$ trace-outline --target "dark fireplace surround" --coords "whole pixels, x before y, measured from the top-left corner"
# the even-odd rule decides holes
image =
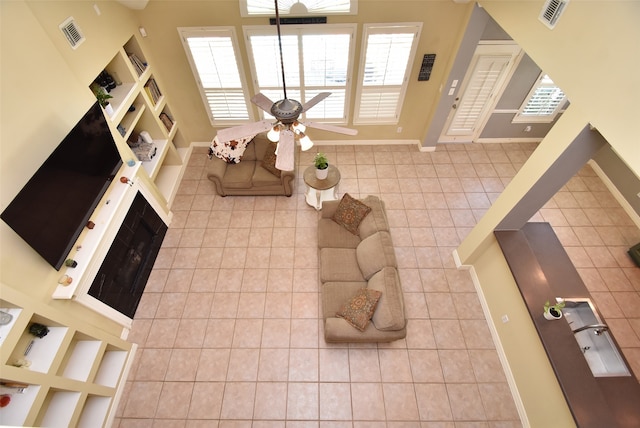
[[[133,319],[168,227],[140,192],[138,192],[89,290],[88,294],[128,317]]]

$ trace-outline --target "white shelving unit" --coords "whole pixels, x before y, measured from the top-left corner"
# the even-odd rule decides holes
[[[168,97],[163,93],[161,80],[154,69],[153,64],[149,63],[138,39],[134,34],[119,50],[104,69],[121,83],[108,93],[114,97],[109,100],[114,111],[111,116],[107,115],[116,141],[122,149],[124,159],[137,159],[129,145],[137,142],[139,134],[144,131],[149,133],[157,149],[156,154],[151,160],[142,162],[143,170],[150,182],[156,186],[156,190],[163,196],[165,205],[169,205],[169,201],[173,200],[177,186],[169,181],[179,181],[182,176],[185,163],[178,151],[178,147],[186,147],[170,107]],[[174,125],[168,130],[161,118],[163,114],[168,116]],[[135,56],[142,66],[141,73],[130,57]]]
[[[2,286],[0,306],[14,315],[10,323],[3,326],[4,340],[0,349],[0,393],[9,395],[11,400],[7,406],[0,409],[0,426],[109,426],[113,419],[137,346],[75,318],[66,311],[61,311],[9,287]],[[49,331],[44,337],[38,338],[29,333],[29,327],[35,323],[45,325]]]

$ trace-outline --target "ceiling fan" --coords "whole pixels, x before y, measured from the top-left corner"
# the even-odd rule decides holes
[[[268,131],[267,136],[272,142],[278,142],[276,166],[279,170],[289,171],[295,169],[294,160],[295,142],[298,141],[303,151],[310,149],[314,144],[304,132],[307,127],[350,135],[356,135],[358,130],[322,123],[307,122],[303,123],[298,120],[299,116],[329,96],[331,92],[322,92],[303,104],[296,100],[287,98],[279,13],[277,0],[274,0],[277,30],[283,85],[284,98],[274,102],[260,92],[251,98],[251,102],[275,117],[275,122],[269,119],[219,130],[217,134],[219,142],[225,142]]]

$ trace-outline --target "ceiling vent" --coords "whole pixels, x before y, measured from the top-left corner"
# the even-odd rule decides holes
[[[548,28],[553,29],[557,23],[567,4],[569,0],[547,0],[540,14],[539,19],[541,22],[545,24]]]
[[[69,43],[72,49],[77,49],[80,44],[84,42],[85,38],[80,29],[76,23],[73,17],[70,17],[64,21],[59,27],[62,32]]]

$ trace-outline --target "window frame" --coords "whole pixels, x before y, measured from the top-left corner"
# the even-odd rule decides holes
[[[298,37],[298,60],[300,84],[296,86],[287,81],[287,98],[298,100],[303,104],[312,97],[305,98],[302,94],[307,91],[311,92],[320,91],[332,92],[331,87],[323,86],[306,86],[304,80],[304,54],[302,38],[306,35],[318,35],[345,34],[349,36],[350,42],[348,53],[345,85],[341,87],[335,86],[345,92],[344,108],[342,117],[328,118],[313,117],[308,119],[317,122],[339,124],[347,124],[350,112],[355,45],[357,30],[357,23],[350,23],[346,24],[320,24],[288,25],[281,27],[282,37],[294,35]],[[250,40],[250,37],[258,35],[277,36],[274,26],[243,26],[244,39],[253,87],[257,93],[266,90],[275,90],[271,87],[263,88],[259,85],[254,55]],[[258,108],[260,119],[273,117]],[[270,97],[274,102],[283,98],[282,87],[279,87],[280,96],[275,99]],[[300,119],[307,120],[305,112]],[[278,56],[278,71],[280,66],[280,60]],[[330,97],[320,103],[330,101]],[[287,66],[287,60],[285,56],[285,69]],[[313,107],[318,108],[320,104]]]
[[[235,27],[231,26],[214,26],[210,27],[178,27],[178,32],[195,79],[196,84],[212,126],[219,127],[244,124],[254,122],[255,118],[254,109],[250,108],[251,105],[247,82]],[[197,68],[187,39],[191,37],[227,37],[230,39],[236,61],[238,76],[240,83],[240,88],[232,88],[235,89],[241,89],[247,111],[247,118],[236,118],[224,119],[216,118],[208,100],[206,90],[203,85],[202,80]]]
[[[365,125],[380,124],[391,125],[399,123],[401,113],[409,83],[409,78],[415,62],[417,50],[420,39],[423,24],[419,22],[397,23],[369,23],[363,25],[360,59],[355,98],[355,108],[353,114],[353,125]],[[364,96],[368,93],[374,93],[369,89],[373,88],[365,86],[365,70],[367,50],[368,50],[369,36],[377,34],[406,34],[413,33],[413,42],[410,50],[402,83],[399,87],[399,91],[394,91],[398,96],[394,116],[370,118],[368,117],[361,117],[361,105]],[[389,92],[392,86],[398,88],[398,85],[387,85],[383,84],[374,86],[380,89],[379,93]],[[404,29],[406,31],[397,31]]]
[[[280,4],[282,0],[279,4],[279,14],[284,16],[292,14],[296,16],[332,15],[356,15],[358,11],[358,0],[349,0],[349,10],[347,11],[333,10],[325,8],[320,9],[306,8],[307,12],[301,12],[295,8],[293,12],[291,10],[296,3],[300,3],[304,4],[306,0],[290,0],[292,5],[287,7]],[[240,0],[239,5],[241,17],[245,18],[248,17],[271,16],[275,16],[275,8],[272,0],[264,0],[265,4],[263,12],[249,12],[249,0]]]
[[[554,83],[547,73],[542,70],[517,112],[512,119],[512,123],[550,123],[554,121],[558,115],[563,111],[567,101],[566,93]],[[523,114],[528,105],[536,94],[538,90],[545,87],[556,88],[562,92],[563,96],[551,113],[542,115],[527,115]],[[551,83],[544,83],[545,78],[551,79]]]

